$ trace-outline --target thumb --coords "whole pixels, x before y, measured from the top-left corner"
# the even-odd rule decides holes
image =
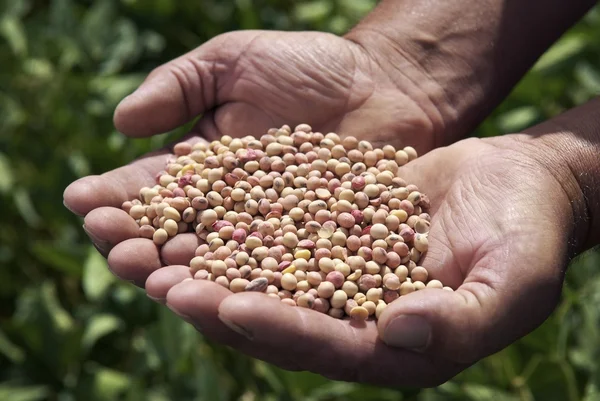
[[[380,338],[389,346],[404,348],[449,359],[455,362],[469,364],[473,363],[504,348],[536,328],[546,319],[556,305],[560,291],[561,279],[548,276],[530,280],[526,278],[521,281],[498,277],[497,281],[469,279],[455,291],[450,291],[428,288],[408,294],[389,304],[380,317],[378,324]]]
[[[115,110],[114,123],[118,131],[130,136],[148,136],[166,132],[184,124],[201,114],[227,100],[228,94],[224,84],[227,80],[240,56],[258,32],[234,32],[217,36],[194,50],[165,64],[154,69],[136,91],[122,100]]]

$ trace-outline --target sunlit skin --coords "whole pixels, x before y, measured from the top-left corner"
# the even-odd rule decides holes
[[[482,140],[471,139],[431,150],[442,143],[437,139],[444,127],[430,98],[417,89],[413,79],[391,78],[362,46],[348,40],[325,34],[247,32],[224,35],[152,73],[140,89],[120,104],[115,114],[115,126],[125,134],[138,137],[165,132],[203,114],[188,141],[213,140],[226,133],[233,136],[262,135],[269,127],[306,122],[321,132],[332,131],[369,140],[376,145],[415,146],[423,156],[401,168],[401,175],[428,195],[433,205],[429,249],[422,263],[431,275],[457,291],[424,289],[389,304],[378,321],[359,326],[302,308],[287,306],[262,294],[234,294],[213,282],[192,280],[187,265],[200,241],[194,233],[178,235],[159,250],[149,239],[138,238],[138,225],[119,207],[124,201],[136,198],[141,187],[154,185],[155,174],[163,168],[169,148],[141,158],[128,165],[99,176],[84,177],[65,190],[65,204],[76,213],[85,217],[85,229],[100,252],[107,257],[110,268],[115,275],[146,289],[149,296],[166,305],[200,330],[206,337],[287,369],[313,371],[331,378],[389,386],[430,386],[442,383],[480,359],[507,346],[539,325],[555,307],[569,257],[589,246],[590,216],[574,166],[563,160],[572,150],[549,146],[542,136],[560,132],[572,121],[584,121],[591,109],[575,112],[556,126],[551,122],[535,129],[541,136],[521,134]],[[431,330],[422,348],[415,350],[393,346],[396,338],[387,329],[414,326],[416,317],[424,318]],[[596,167],[578,165],[593,178]]]
[[[187,264],[198,244],[195,233],[179,235],[165,245],[160,254],[151,240],[137,238],[137,225],[123,210],[109,206],[106,198],[118,203],[132,197],[140,187],[151,184],[153,176],[161,167],[165,157],[153,156],[95,178],[86,178],[67,189],[66,201],[74,210],[89,211],[84,219],[87,230],[100,240],[112,271],[121,278],[145,287],[148,295],[162,302],[200,329],[207,337],[288,369],[311,370],[331,378],[387,385],[432,385],[445,381],[477,360],[502,348],[539,325],[554,308],[561,288],[569,241],[574,235],[572,202],[561,183],[534,157],[527,154],[535,148],[522,145],[520,135],[485,140],[472,139],[432,151],[402,168],[402,176],[421,187],[431,198],[433,216],[430,234],[430,247],[422,263],[433,277],[456,289],[453,293],[429,288],[409,295],[389,305],[379,320],[360,327],[305,309],[286,306],[261,294],[233,294],[211,281],[181,281],[191,276]],[[386,328],[394,317],[405,314],[425,317],[432,326],[431,339],[423,353],[389,347],[382,342]],[[249,340],[224,324],[223,320],[241,326],[253,340]],[[92,180],[95,188],[85,187]]]
[[[402,72],[394,71],[393,76],[369,53],[357,43],[331,34],[321,33],[296,33],[253,31],[245,31],[220,35],[193,51],[156,69],[137,92],[119,106],[115,115],[115,125],[121,132],[133,136],[145,136],[164,132],[184,124],[201,113],[205,113],[195,129],[210,141],[226,133],[244,135],[262,135],[267,129],[285,124],[294,125],[308,121],[325,133],[335,130],[361,138],[369,138],[378,146],[392,144],[400,148],[409,144],[422,153],[437,146],[435,135],[441,135],[442,120],[422,88],[428,78],[418,75],[408,61],[399,64]]]

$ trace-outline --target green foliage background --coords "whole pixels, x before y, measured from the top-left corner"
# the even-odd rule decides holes
[[[187,1],[165,0],[2,0],[0,8],[0,203],[2,207],[0,227],[0,400],[20,401],[189,400],[481,400],[600,400],[600,372],[596,363],[600,358],[600,253],[588,253],[570,268],[559,306],[543,326],[509,348],[478,363],[448,383],[435,389],[395,391],[329,381],[313,374],[285,372],[209,342],[169,312],[147,299],[142,291],[116,280],[107,270],[104,259],[91,247],[81,227],[82,222],[62,207],[62,191],[73,179],[115,168],[177,136],[181,131],[145,140],[129,140],[113,130],[111,114],[119,100],[134,89],[152,68],[193,48],[212,37],[228,30],[255,28],[291,30],[312,29],[343,33],[375,5],[375,0],[205,0]],[[596,8],[558,42],[538,63],[501,106],[478,128],[476,135],[488,136],[517,131],[583,102],[600,92],[600,8]]]

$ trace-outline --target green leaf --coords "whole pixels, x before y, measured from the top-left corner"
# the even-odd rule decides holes
[[[11,188],[13,184],[14,180],[14,176],[12,170],[10,166],[10,162],[6,155],[0,152],[0,192],[4,193],[8,192]]]
[[[500,389],[479,384],[472,383],[468,383],[463,385],[463,389],[466,396],[470,399],[474,401],[519,401],[519,397],[506,392]]]
[[[98,340],[104,336],[112,332],[120,329],[123,325],[123,321],[114,315],[104,314],[99,314],[91,317],[86,327],[81,341],[82,347],[86,350],[91,349]]]
[[[14,363],[22,363],[25,357],[25,355],[22,349],[12,343],[10,340],[2,330],[0,330],[0,354],[2,354]]]
[[[333,6],[331,2],[327,1],[319,0],[314,1],[299,3],[295,6],[294,13],[295,17],[300,21],[305,22],[316,22],[321,20],[328,16],[331,12]]]
[[[588,62],[583,62],[578,64],[575,70],[575,75],[577,79],[589,94],[594,95],[600,94],[600,74],[597,69]]]
[[[72,249],[64,249],[58,246],[54,242],[46,241],[38,241],[32,245],[32,252],[40,262],[61,272],[70,276],[76,277],[80,277],[81,273],[81,265],[79,261],[78,255],[74,254]]]
[[[82,284],[84,292],[87,298],[92,301],[97,301],[102,298],[113,283],[117,281],[116,277],[108,270],[108,265],[104,257],[97,252],[91,245],[88,256],[84,263]]]
[[[93,368],[94,377],[93,378],[92,392],[94,400],[103,401],[112,401],[118,399],[121,394],[125,392],[131,383],[131,379],[127,374],[111,369],[98,366]]]
[[[580,35],[578,36],[569,36],[564,38],[555,44],[545,53],[542,56],[536,63],[532,69],[533,72],[538,72],[550,69],[565,61],[574,57],[586,47],[586,38]]]
[[[526,106],[520,108],[514,109],[498,117],[498,125],[502,130],[503,132],[510,133],[516,133],[532,125],[536,120],[540,118],[540,112],[535,106]]]
[[[23,188],[17,188],[14,192],[13,198],[19,212],[21,216],[26,222],[30,227],[35,228],[39,227],[42,221],[41,217],[36,210],[34,206],[29,193]]]
[[[0,400],[21,401],[32,401],[45,400],[50,394],[49,389],[45,386],[34,385],[28,386],[24,386],[14,385],[10,383],[0,383]]]
[[[23,71],[32,77],[44,82],[48,82],[55,78],[55,74],[54,67],[51,61],[45,59],[37,58],[31,58],[26,60],[23,66]]]
[[[8,43],[13,53],[18,57],[25,57],[27,54],[27,38],[25,30],[20,20],[14,17],[6,16],[0,20],[0,35],[4,37]]]

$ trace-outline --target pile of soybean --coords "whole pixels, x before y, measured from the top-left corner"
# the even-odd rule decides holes
[[[397,150],[391,145],[375,149],[370,142],[349,136],[342,139],[335,133],[314,132],[308,124],[300,124],[293,131],[288,125],[271,129],[258,139],[254,137],[234,138],[227,136],[211,143],[178,143],[165,169],[156,176],[156,186],[141,188],[139,199],[125,202],[122,206],[140,226],[140,236],[152,239],[158,247],[180,233],[195,232],[202,241],[190,263],[191,272],[195,279],[211,280],[235,292],[258,291],[289,305],[309,308],[336,318],[349,317],[364,321],[371,316],[378,318],[387,305],[399,297],[427,287],[453,291],[437,280],[428,280],[428,271],[417,264],[427,249],[430,223],[429,200],[415,185],[406,182],[399,174],[399,168],[418,156],[412,146]]]

